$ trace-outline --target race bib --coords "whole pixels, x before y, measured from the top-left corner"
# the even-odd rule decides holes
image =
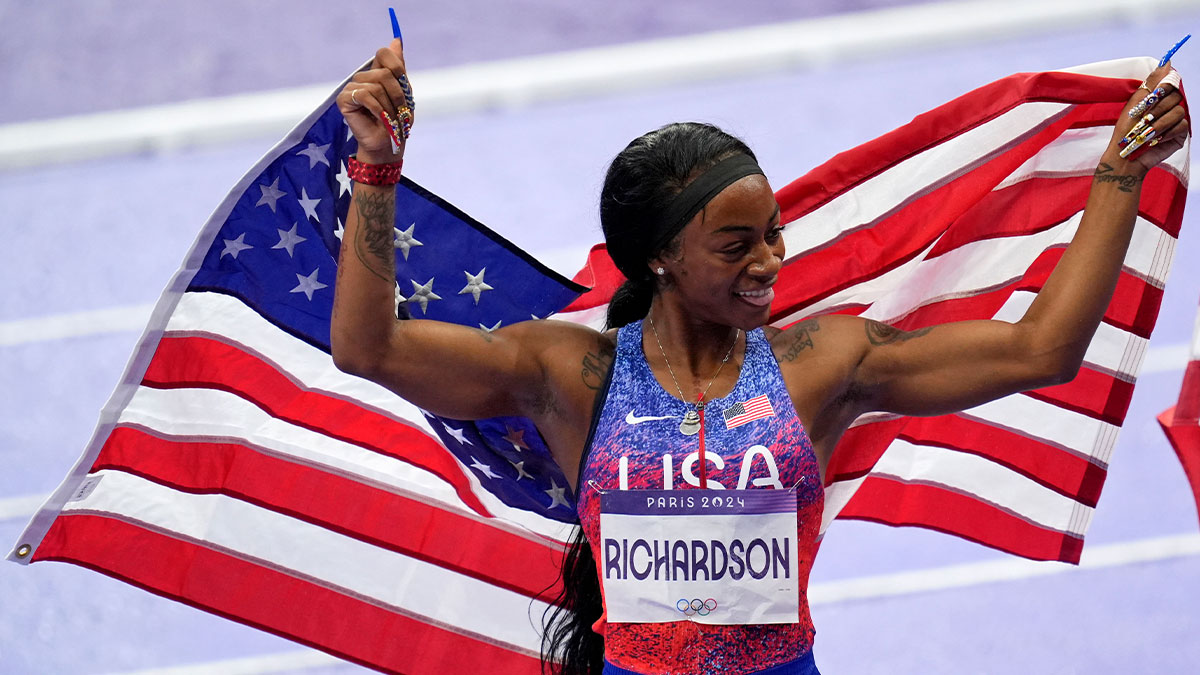
[[[633,490],[604,492],[600,497],[600,543],[594,552],[599,562],[609,623],[656,623],[686,620],[709,624],[749,624],[794,623],[798,621],[798,582],[797,501],[792,490]]]

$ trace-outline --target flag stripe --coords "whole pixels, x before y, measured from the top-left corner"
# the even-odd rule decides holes
[[[1013,516],[980,501],[974,496],[963,495],[935,486],[901,482],[881,477],[868,476],[848,504],[838,512],[838,517],[865,520],[896,526],[904,525],[917,526],[953,534],[1001,550],[1032,559],[1078,563],[1083,543],[1082,538],[1038,527],[1021,518]]]
[[[854,427],[845,433],[844,442],[856,451],[852,453],[835,454],[827,470],[826,482],[833,483],[858,479],[870,471],[895,437],[914,444],[940,447],[978,455],[1088,506],[1095,506],[1105,477],[1105,467],[1070,452],[1064,452],[1016,432],[987,425],[955,414],[933,418],[900,418]]]
[[[465,662],[483,672],[538,673],[537,656],[480,635],[470,635],[412,613],[399,612],[275,569],[126,522],[101,516],[65,514],[56,520],[35,555],[35,560],[67,561],[112,576],[168,598],[265,630],[369,667],[409,675],[438,675],[459,670]],[[186,561],[187,577],[181,574],[181,561]]]
[[[536,654],[541,641],[530,623],[494,625],[495,618],[525,615],[540,616],[548,605],[511,591],[244,502],[219,495],[185,494],[125,472],[97,471],[98,482],[85,498],[68,503],[62,513],[90,513],[118,518],[197,545],[232,555],[396,611],[400,608],[471,635],[489,635],[493,640]],[[306,542],[305,547],[294,546],[294,542]]]
[[[163,435],[221,442],[241,442],[269,450],[276,456],[309,465],[369,484],[378,483],[416,495],[421,499],[450,510],[471,512],[448,483],[413,464],[270,417],[260,408],[227,392],[214,389],[157,389],[144,387],[137,390],[119,418],[119,424],[139,426]],[[569,527],[505,505],[489,493],[482,492],[478,495],[491,512],[504,515],[504,522],[560,542],[571,535]]]
[[[459,463],[440,443],[407,425],[398,423],[388,417],[343,400],[304,390],[269,364],[232,346],[207,338],[175,338],[167,336],[161,340],[154,359],[149,363],[142,384],[157,388],[211,388],[229,392],[253,403],[273,417],[333,438],[413,463],[451,484],[464,504],[481,515],[490,515],[474,492]],[[237,382],[230,382],[227,376],[231,371],[238,374]]]
[[[561,546],[550,542],[535,542],[494,526],[495,519],[482,520],[463,513],[454,513],[404,495],[274,457],[257,449],[237,444],[160,438],[139,429],[119,426],[110,436],[92,469],[124,471],[193,494],[223,494],[394,551],[533,597],[556,584],[561,562]],[[496,550],[507,550],[509,555],[495,556]],[[461,546],[464,541],[475,542],[471,547]]]

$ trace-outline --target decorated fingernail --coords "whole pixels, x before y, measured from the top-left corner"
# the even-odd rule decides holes
[[[1173,56],[1192,35],[1188,34],[1177,43],[1163,56],[1157,67],[1161,67],[1167,64]]]
[[[406,73],[402,73],[397,79],[401,87],[404,94],[406,104],[410,109],[415,110],[415,103],[412,90],[411,85],[407,77]]]
[[[402,142],[400,134],[401,134],[400,125],[385,111],[381,111],[380,116],[388,130],[392,146],[393,153],[397,152]]]
[[[1134,107],[1129,112],[1130,118],[1135,118],[1144,114],[1148,110],[1154,107],[1165,94],[1165,89],[1161,86],[1159,86]]]
[[[402,45],[403,44],[403,40],[397,17],[394,8],[389,8],[389,12],[392,29],[394,38],[400,39]]]
[[[1152,114],[1145,114],[1142,118],[1123,138],[1118,144],[1122,147],[1133,141],[1133,139],[1141,133],[1149,124],[1153,122],[1155,118]]]
[[[1156,136],[1156,132],[1153,128],[1149,128],[1138,136],[1120,152],[1120,157],[1126,158],[1148,141],[1152,140]]]

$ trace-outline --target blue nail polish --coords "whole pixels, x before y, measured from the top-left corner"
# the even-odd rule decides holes
[[[394,38],[400,39],[403,45],[403,40],[397,17],[394,8],[389,8],[389,12],[392,28]]]
[[[1157,66],[1161,67],[1167,64],[1173,56],[1192,35],[1188,34],[1171,48],[1163,57]]]

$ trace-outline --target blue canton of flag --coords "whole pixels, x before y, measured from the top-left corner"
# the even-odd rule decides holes
[[[240,299],[277,327],[328,353],[330,324],[338,252],[352,192],[345,161],[357,146],[336,106],[330,106],[317,116],[302,140],[270,162],[237,200],[186,290],[224,293]],[[510,323],[546,317],[562,308],[585,289],[545,267],[489,229],[406,178],[397,187],[395,241],[399,315],[453,322],[490,331]],[[448,450],[478,478],[483,487],[507,504],[568,523],[574,520],[574,498],[532,422],[523,418],[500,418],[470,422],[425,415]]]

